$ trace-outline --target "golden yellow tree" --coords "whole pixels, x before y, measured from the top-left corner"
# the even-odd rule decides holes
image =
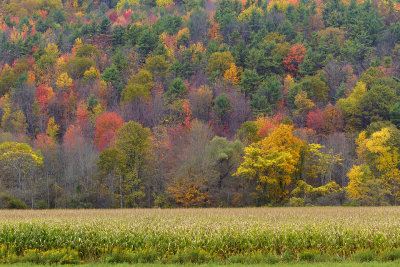
[[[352,198],[361,200],[364,202],[376,203],[372,200],[365,201],[365,199],[371,191],[376,191],[381,188],[385,190],[392,200],[396,204],[400,196],[400,171],[398,167],[400,163],[400,158],[399,151],[392,142],[393,132],[399,130],[386,127],[373,133],[368,138],[367,132],[363,131],[360,133],[356,141],[358,146],[356,150],[359,161],[363,163],[361,166],[355,166],[349,171],[348,176],[350,181],[347,190],[348,193]]]
[[[288,187],[291,183],[293,174],[297,170],[297,166],[300,158],[300,152],[304,144],[302,140],[294,136],[293,131],[293,126],[282,124],[275,128],[268,136],[261,141],[245,148],[244,160],[238,169],[235,175],[244,177],[257,183],[257,190],[262,191],[272,202],[277,203],[286,200],[289,194]]]
[[[57,87],[63,90],[69,89],[72,85],[72,78],[70,78],[66,72],[63,72],[58,78],[56,82]]]
[[[231,84],[236,85],[239,83],[238,72],[237,65],[236,67],[235,63],[231,63],[230,68],[225,71],[224,76],[224,80]]]
[[[46,134],[53,139],[54,142],[57,142],[57,136],[59,129],[59,125],[56,124],[55,121],[54,117],[51,117],[48,122],[48,125],[46,130]]]
[[[361,199],[365,193],[362,189],[362,185],[365,181],[365,174],[363,170],[362,171],[362,166],[356,165],[354,165],[350,170],[347,175],[349,179],[349,182],[347,187],[346,188],[347,192],[351,198],[356,199]]]
[[[315,106],[314,102],[311,100],[307,98],[307,92],[302,90],[298,92],[299,93],[295,96],[295,100],[294,103],[298,109],[296,112],[300,114],[301,113],[308,111],[314,108]]]
[[[391,138],[390,128],[383,128],[383,129],[372,134],[365,144],[367,148],[371,153],[375,155],[375,163],[376,167],[381,175],[381,178],[386,188],[390,193],[393,198],[394,196],[395,202],[400,196],[400,172],[398,166],[400,162],[398,149],[389,143],[389,139]]]

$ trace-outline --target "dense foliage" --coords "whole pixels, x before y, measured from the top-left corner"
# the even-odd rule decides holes
[[[180,207],[287,205],[397,205],[400,199],[400,23],[400,2],[393,0],[242,0],[103,0],[34,0],[28,1],[6,0],[0,5],[0,206],[43,208]]]

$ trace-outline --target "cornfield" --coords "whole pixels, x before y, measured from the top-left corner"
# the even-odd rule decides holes
[[[150,209],[124,210],[65,210],[43,211],[0,211],[0,260],[11,254],[20,257],[33,251],[44,253],[49,251],[70,250],[76,252],[81,261],[95,260],[118,251],[143,252],[153,252],[157,260],[167,259],[185,251],[197,251],[221,260],[237,255],[269,254],[281,257],[286,253],[297,255],[309,251],[346,258],[358,251],[369,250],[377,253],[400,247],[400,208],[394,207],[366,208],[308,208],[254,208],[232,209],[176,209],[172,210]]]

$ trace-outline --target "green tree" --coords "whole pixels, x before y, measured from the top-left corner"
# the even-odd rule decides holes
[[[275,77],[271,76],[266,79],[261,86],[257,89],[256,93],[252,96],[252,100],[251,105],[253,109],[255,114],[265,114],[269,113],[273,110],[274,106],[278,101],[282,100],[282,86],[279,80]]]
[[[225,138],[216,136],[209,143],[206,148],[206,158],[211,161],[210,166],[214,173],[213,177],[209,177],[209,194],[211,199],[214,199],[214,201],[223,205],[228,206],[232,204],[232,201],[237,193],[237,189],[240,182],[235,179],[233,175],[240,164],[243,150],[243,144],[239,141],[230,141]]]
[[[400,102],[397,102],[390,110],[390,119],[392,123],[399,127],[400,127]]]
[[[313,77],[307,77],[302,80],[300,84],[303,90],[306,91],[311,99],[318,103],[326,103],[328,99],[329,88],[324,81],[321,80],[320,77],[316,76],[311,76]]]
[[[147,27],[146,26],[141,32],[138,38],[138,49],[142,56],[145,57],[158,46],[159,41],[158,37],[155,32],[151,29]]]
[[[255,142],[257,142],[261,140],[260,136],[258,134],[259,129],[258,128],[255,122],[251,121],[246,121],[248,122],[244,122],[239,130],[238,129],[237,135],[239,139],[243,144],[247,146]]]
[[[144,169],[146,166],[146,159],[150,146],[150,129],[142,127],[143,126],[138,123],[131,121],[125,124],[117,130],[115,144],[116,148],[120,150],[123,164],[123,173],[122,171],[123,179],[124,203],[125,207],[131,207],[140,205],[140,201],[145,197],[145,188],[143,184],[144,175]]]
[[[169,65],[164,56],[160,55],[156,55],[158,56],[151,57],[146,59],[146,63],[144,64],[143,68],[151,73],[156,80],[156,77],[161,79],[162,81],[165,79]]]
[[[175,78],[171,83],[169,89],[166,93],[165,96],[169,99],[181,98],[185,96],[186,94],[186,84],[179,78]]]
[[[131,80],[130,80],[125,88],[122,93],[122,101],[124,102],[128,102],[142,97],[146,98],[150,97],[151,93],[150,91],[154,84],[153,79],[153,78],[150,72],[146,70],[142,70],[137,74],[132,76]]]
[[[392,88],[386,85],[382,85],[376,84],[377,85],[372,85],[371,89],[367,91],[367,93],[360,101],[361,117],[364,128],[372,122],[378,121],[389,120],[390,118],[390,109],[397,101],[396,91]]]
[[[123,161],[122,154],[120,150],[116,148],[110,148],[102,151],[99,157],[97,164],[98,167],[101,172],[101,177],[99,180],[100,184],[105,184],[109,189],[111,196],[111,206],[115,207],[115,199],[119,199],[119,207],[123,209],[123,184],[122,173],[124,169],[123,166]],[[118,187],[118,193],[115,192]]]
[[[224,121],[230,112],[232,108],[232,105],[230,100],[226,94],[222,94],[216,98],[215,101],[214,112],[217,116],[219,120]]]
[[[257,72],[253,69],[254,70],[245,69],[241,77],[240,83],[239,83],[243,92],[244,92],[245,96],[250,96],[255,93],[261,79]]]
[[[209,59],[207,68],[206,69],[207,73],[209,76],[213,75],[217,76],[219,75],[223,75],[227,69],[228,70],[230,68],[232,63],[234,63],[234,59],[230,52],[226,51],[227,52],[216,52],[211,55]]]
[[[85,72],[95,65],[94,61],[88,58],[82,57],[74,57],[67,62],[66,69],[68,74],[74,79],[79,79],[83,77]]]
[[[115,66],[114,64],[109,67],[106,68],[102,74],[101,77],[104,81],[111,83],[119,92],[122,90],[123,83],[121,81],[121,74],[116,65]]]

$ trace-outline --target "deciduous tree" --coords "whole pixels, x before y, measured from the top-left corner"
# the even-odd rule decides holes
[[[280,203],[288,198],[289,191],[288,187],[291,183],[299,161],[301,149],[304,145],[303,141],[293,135],[293,126],[282,124],[276,128],[265,138],[261,141],[245,148],[245,155],[242,162],[235,175],[239,176],[243,176],[257,184],[257,190],[262,192],[274,203]]]
[[[123,125],[123,120],[117,113],[111,112],[109,113],[105,112],[101,116],[97,118],[95,129],[95,138],[94,142],[99,151],[106,149],[114,139],[114,135],[117,130]]]

